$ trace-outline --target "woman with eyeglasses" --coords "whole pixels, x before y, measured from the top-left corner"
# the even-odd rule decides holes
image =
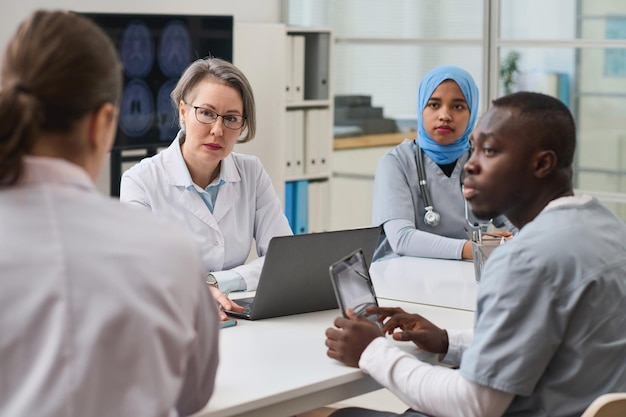
[[[229,292],[256,289],[266,250],[272,237],[293,234],[269,176],[257,157],[232,152],[235,144],[252,141],[256,130],[255,107],[252,89],[244,74],[233,64],[218,58],[211,57],[196,60],[185,70],[171,95],[173,104],[178,111],[180,131],[170,146],[155,156],[145,159],[124,173],[121,182],[120,200],[145,208],[162,217],[180,222],[193,233],[207,272],[207,280],[216,299],[226,310],[241,308],[226,297]],[[245,264],[254,241],[259,258]]]

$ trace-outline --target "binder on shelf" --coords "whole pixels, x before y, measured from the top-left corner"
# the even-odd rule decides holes
[[[299,180],[295,181],[289,181],[285,183],[285,213],[291,228],[294,234],[300,234],[309,233],[309,182],[306,180]]]
[[[286,114],[285,141],[286,170],[285,171],[287,177],[297,177],[304,173],[304,110],[287,110]]]
[[[285,40],[285,96],[285,101],[288,103],[293,101],[292,80],[292,54],[293,56],[292,47],[292,37],[286,35]]]
[[[291,181],[285,182],[285,204],[284,208],[287,219],[291,229],[295,234],[295,212],[294,208],[295,196],[295,183]]]
[[[294,234],[300,234],[309,233],[308,220],[308,180],[299,180],[295,182],[294,218]]]
[[[330,54],[330,33],[323,33],[306,34],[305,57],[305,68],[304,75],[305,79],[304,90],[304,100],[329,100],[329,86],[330,64],[329,60]]]
[[[291,35],[287,37],[291,39],[291,74],[292,96],[292,101],[300,101],[304,100],[305,78],[305,37],[302,35]]]
[[[330,228],[330,206],[329,202],[330,198],[330,185],[328,180],[321,181],[309,181],[308,204],[309,232],[314,233],[328,231]]]
[[[291,158],[293,162],[291,171],[292,175],[297,176],[303,175],[305,171],[305,115],[304,110],[296,110],[287,112],[292,114],[293,125],[292,128],[292,137],[286,139],[291,142],[290,146],[292,150],[292,156]]]
[[[333,138],[332,133],[332,115],[329,109],[318,109],[318,140],[316,147],[318,157],[319,165],[318,164],[319,173],[325,175],[330,175],[330,157],[331,155]]]
[[[294,125],[295,121],[293,112],[287,111],[285,115],[285,173],[287,177],[292,176],[294,171],[293,165],[294,165],[293,157],[294,157],[293,141],[294,129]]]
[[[318,122],[318,113],[317,109],[308,109],[305,114],[305,133],[304,137],[305,151],[305,164],[304,171],[305,173],[315,175],[318,171],[318,165],[317,146],[319,125]]]
[[[330,123],[330,113],[328,109],[308,109],[305,115],[305,135],[304,139],[305,149],[305,164],[304,173],[314,175],[326,175],[328,172],[331,142],[329,123]]]

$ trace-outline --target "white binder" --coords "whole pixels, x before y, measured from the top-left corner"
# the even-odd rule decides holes
[[[304,100],[305,78],[305,37],[302,35],[293,35],[287,37],[291,38],[291,86],[292,101],[297,102]]]
[[[305,141],[304,114],[304,110],[293,110],[288,113],[293,113],[292,142],[292,158],[293,162],[292,169],[292,175],[297,177],[303,175],[305,171],[305,163],[304,159],[305,155],[304,143]]]
[[[332,139],[329,137],[330,131],[328,128],[330,113],[328,109],[310,109],[306,111],[305,122],[305,167],[304,172],[308,175],[325,175],[329,174],[329,168],[330,146],[328,145]]]

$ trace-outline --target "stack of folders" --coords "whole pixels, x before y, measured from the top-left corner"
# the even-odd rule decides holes
[[[285,186],[285,213],[291,228],[294,234],[315,233],[329,231],[330,207],[328,203],[330,191],[329,181],[325,179],[319,180],[303,180],[286,181]]]

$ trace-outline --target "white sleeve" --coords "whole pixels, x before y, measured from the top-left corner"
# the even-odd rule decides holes
[[[266,253],[271,239],[277,236],[287,236],[293,234],[281,203],[281,201],[275,191],[268,173],[257,159],[256,166],[256,176],[254,180],[256,183],[254,223],[254,237],[256,244],[256,250],[259,257],[263,257]]]
[[[247,263],[234,268],[231,271],[235,272],[241,276],[245,282],[246,288],[243,290],[252,291],[257,289],[260,276],[264,262],[265,258],[263,255]],[[218,280],[219,283],[219,277]]]
[[[461,362],[461,358],[464,351],[469,345],[473,337],[473,329],[456,330],[454,329],[446,329],[449,343],[448,351],[439,362],[455,367],[459,367]]]
[[[195,310],[194,325],[196,333],[195,343],[190,347],[189,356],[183,377],[183,385],[180,391],[176,406],[179,416],[191,415],[204,407],[212,396],[215,385],[215,380],[219,359],[219,318],[218,307],[202,277],[198,281],[196,293],[198,297]]]
[[[132,169],[125,172],[122,176],[120,184],[120,201],[131,204],[131,205],[151,210],[151,205],[148,197],[148,193],[144,186],[143,182],[134,174]]]
[[[390,390],[414,410],[439,417],[455,417],[461,415],[465,417],[501,417],[514,398],[513,394],[478,385],[466,379],[456,370],[440,366],[435,366],[421,361],[388,342],[385,338],[380,337],[371,342],[363,353],[359,362],[359,367],[374,378],[378,382]]]
[[[461,259],[463,247],[465,240],[461,239],[450,238],[417,229],[414,223],[405,219],[393,219],[384,223],[383,227],[392,250],[398,255],[418,256],[435,258],[452,259]]]

